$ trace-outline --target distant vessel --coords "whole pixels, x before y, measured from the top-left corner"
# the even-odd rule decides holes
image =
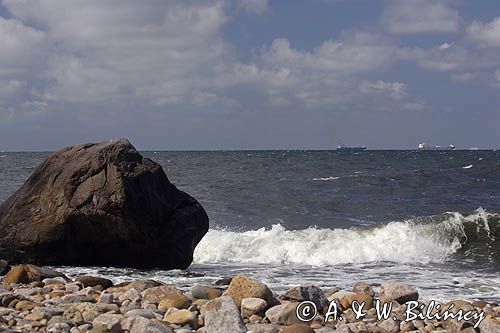
[[[455,146],[451,144],[447,146],[429,146],[428,144],[424,143],[419,143],[418,148],[420,150],[455,150]]]
[[[341,144],[339,144],[337,148],[337,150],[348,151],[360,151],[368,149],[365,147],[367,146],[348,146]]]

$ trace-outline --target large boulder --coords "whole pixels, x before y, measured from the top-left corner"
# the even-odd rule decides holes
[[[144,158],[126,139],[69,147],[56,152],[40,165],[22,187],[0,206],[0,244],[5,258],[11,261],[56,265],[109,265],[134,267],[186,268],[191,264],[195,247],[208,230],[208,218],[206,212],[196,200],[170,183],[161,166],[148,158]]]

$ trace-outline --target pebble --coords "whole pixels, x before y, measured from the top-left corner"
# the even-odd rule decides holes
[[[281,305],[266,285],[242,275],[226,280],[229,285],[224,297],[222,287],[203,285],[195,285],[185,292],[169,285],[163,285],[153,280],[140,280],[112,286],[103,278],[89,277],[73,282],[54,271],[34,267],[27,269],[42,274],[53,274],[42,279],[38,277],[34,279],[23,277],[24,268],[17,269],[20,279],[27,279],[28,283],[0,284],[0,326],[8,327],[11,332],[50,332],[91,333],[128,331],[132,333],[146,332],[173,333],[230,333],[280,333],[307,333],[406,332],[442,332],[455,331],[463,333],[473,333],[477,331],[470,327],[471,323],[453,321],[423,320],[404,321],[406,307],[400,302],[418,299],[418,292],[415,288],[401,282],[382,282],[380,298],[388,302],[392,302],[394,318],[377,321],[375,308],[370,308],[375,299],[372,287],[364,282],[355,283],[351,291],[334,289],[327,295],[318,286],[306,285],[291,288],[280,296]],[[307,324],[301,323],[296,316],[296,305],[304,299],[323,306],[331,300],[336,300],[344,309],[342,314],[344,321],[323,323],[323,308],[314,320]],[[469,302],[454,299],[455,310],[484,310],[487,316],[479,326],[481,333],[500,332],[500,306],[483,301]],[[366,316],[357,320],[351,306],[354,301],[365,302]],[[426,306],[430,302],[420,299],[421,304]]]

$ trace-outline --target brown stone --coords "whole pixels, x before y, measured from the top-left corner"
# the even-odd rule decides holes
[[[28,264],[29,265],[22,265],[14,266],[7,274],[4,278],[4,283],[28,284],[37,281],[41,281],[46,278],[51,278],[59,276],[68,279],[61,273],[50,269]]]
[[[82,283],[84,287],[95,287],[100,285],[101,286],[105,289],[109,288],[109,287],[113,286],[113,282],[107,278],[91,276],[87,275],[81,275],[75,280]]]
[[[265,300],[269,304],[274,304],[274,299],[273,294],[269,288],[264,284],[243,275],[239,275],[234,277],[231,282],[227,291],[227,295],[231,296],[239,308],[241,306],[241,302],[243,298],[260,298]]]
[[[151,303],[155,304],[159,304],[163,299],[169,298],[177,294],[178,295],[183,293],[180,290],[173,286],[169,285],[164,285],[160,286],[147,289],[142,292],[142,304]]]
[[[347,294],[344,298],[339,301],[340,304],[344,310],[351,308],[353,302],[356,301],[360,304],[364,303],[363,309],[366,310],[373,308],[373,299],[371,296],[363,294]]]
[[[186,309],[190,306],[191,303],[189,299],[181,293],[173,293],[168,296],[169,297],[164,298],[160,301],[158,306],[158,310],[163,311],[167,311],[169,308]]]

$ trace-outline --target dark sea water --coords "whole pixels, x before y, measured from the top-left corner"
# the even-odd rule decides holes
[[[144,152],[145,156],[152,158],[163,166],[171,182],[198,199],[207,211],[211,221],[211,229],[196,249],[194,262],[188,271],[142,271],[114,268],[91,268],[69,267],[60,268],[72,276],[83,272],[113,276],[117,281],[140,277],[153,278],[174,283],[182,287],[197,282],[211,282],[218,277],[244,273],[266,282],[276,291],[283,290],[286,286],[310,282],[325,288],[334,287],[348,288],[361,279],[377,286],[382,280],[402,280],[417,286],[424,297],[443,300],[462,298],[500,301],[500,151],[367,151],[359,152],[315,151],[229,151],[225,152]],[[0,153],[0,203],[22,184],[49,153]]]

